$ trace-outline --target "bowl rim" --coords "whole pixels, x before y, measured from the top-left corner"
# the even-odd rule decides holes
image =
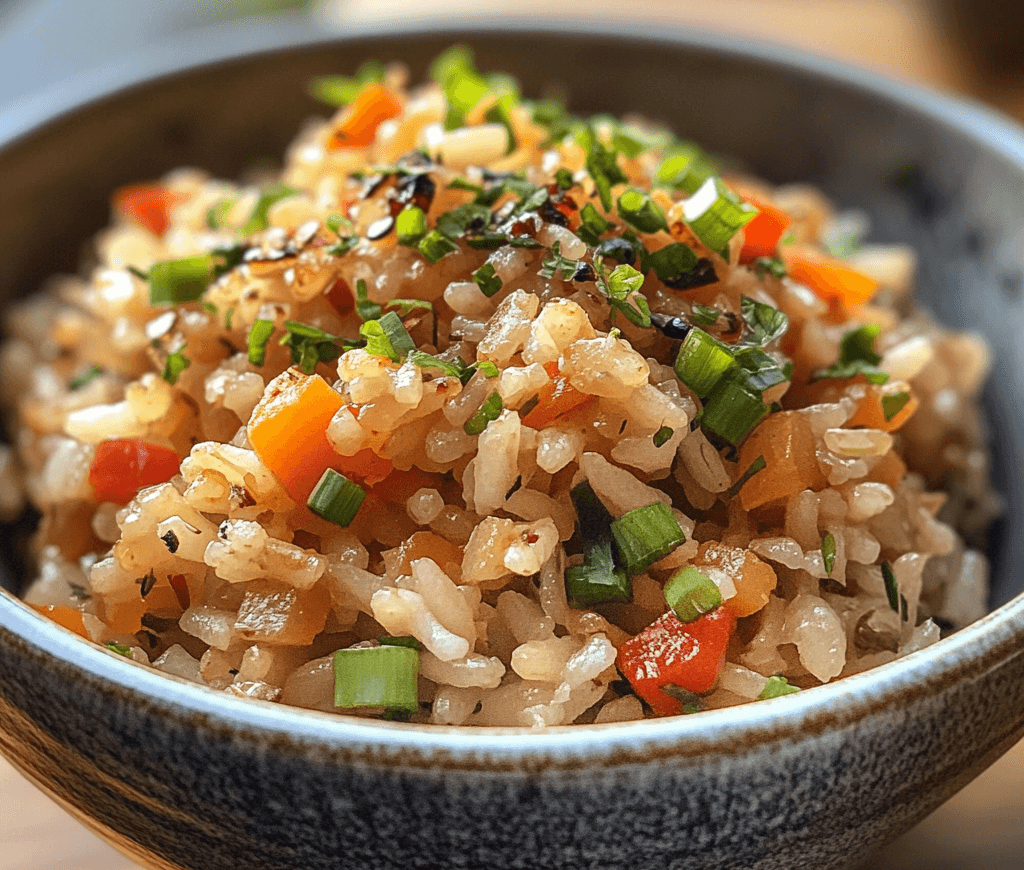
[[[898,660],[789,697],[684,716],[633,722],[549,727],[545,729],[420,725],[372,721],[239,698],[137,665],[58,626],[0,588],[0,639],[41,665],[86,682],[110,696],[144,704],[153,715],[184,719],[191,726],[273,743],[284,751],[328,753],[323,759],[416,768],[459,767],[478,770],[551,768],[571,769],[596,763],[609,767],[683,758],[747,754],[781,742],[796,743],[892,712],[935,695],[957,680],[979,678],[1024,649],[1024,592],[948,638]],[[559,19],[531,20],[494,16],[461,20],[449,28],[421,19],[345,28],[343,32],[326,31],[303,20],[280,19],[188,34],[188,52],[181,51],[186,38],[169,39],[121,60],[21,98],[0,111],[0,155],[68,115],[162,78],[184,75],[212,65],[250,62],[258,56],[376,38],[450,35],[453,41],[486,34],[513,32],[519,38],[567,35],[576,40],[616,38],[738,59],[826,80],[829,85],[867,94],[907,113],[941,124],[1015,164],[1024,174],[1024,134],[1014,123],[993,110],[843,62],[752,39],[681,28],[606,21],[579,28],[578,23]]]

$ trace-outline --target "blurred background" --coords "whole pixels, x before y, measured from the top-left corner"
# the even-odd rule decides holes
[[[627,4],[619,0],[570,0],[557,16],[548,0],[357,0],[0,0],[0,111],[25,96],[116,63],[124,67],[162,41],[190,34],[207,37],[244,20],[249,26],[314,27],[327,33],[344,31],[346,26],[405,21],[452,23],[464,18],[515,16],[557,18],[568,25],[619,21],[656,27],[690,27],[780,43],[852,63],[942,91],[984,102],[1024,121],[1024,4],[1017,0],[647,0]],[[931,817],[864,866],[873,870],[1017,870],[1024,867],[1024,812],[1019,799],[1024,783],[1024,744],[1020,745]],[[136,870],[133,864],[112,851],[37,791],[0,758],[0,870]]]

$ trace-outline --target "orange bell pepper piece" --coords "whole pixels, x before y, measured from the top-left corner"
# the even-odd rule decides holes
[[[359,93],[344,111],[340,122],[333,132],[327,147],[329,151],[350,148],[366,147],[373,142],[378,128],[383,122],[400,114],[402,110],[402,106],[395,94],[381,84],[369,83]]]

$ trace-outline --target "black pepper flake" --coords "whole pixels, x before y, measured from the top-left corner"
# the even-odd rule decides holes
[[[685,339],[692,328],[690,324],[684,317],[678,316],[672,316],[656,312],[652,312],[650,316],[651,323],[668,338],[677,339]]]
[[[161,538],[170,553],[172,554],[176,553],[180,543],[176,535],[172,530],[168,530]]]
[[[436,192],[436,183],[429,175],[421,173],[404,177],[397,187],[396,200],[403,204],[409,204],[419,208],[425,212],[429,211]]]
[[[394,216],[387,215],[370,224],[366,232],[366,236],[369,240],[374,241],[379,240],[385,237],[393,230],[395,222]]]
[[[137,579],[136,583],[140,585],[141,598],[145,599],[152,590],[156,584],[156,577],[154,572],[150,571],[145,577]]]
[[[579,261],[575,270],[570,279],[574,282],[593,282],[597,280],[597,274],[592,264],[584,261]]]

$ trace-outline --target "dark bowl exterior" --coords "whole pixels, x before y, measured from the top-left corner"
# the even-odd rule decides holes
[[[967,783],[1024,733],[1024,603],[1020,596],[1021,526],[1004,521],[992,549],[997,611],[967,630],[892,665],[786,699],[670,720],[529,732],[376,725],[235,699],[142,669],[80,641],[0,591],[0,750],[29,777],[127,853],[148,866],[191,870],[365,868],[837,868],[857,865]],[[911,242],[922,253],[921,296],[945,320],[984,331],[996,349],[996,370],[987,401],[996,429],[996,469],[1011,520],[1021,514],[1022,298],[1024,143],[1013,130],[985,112],[816,60],[691,34],[650,36],[515,30],[364,33],[329,42],[290,32],[281,38],[288,46],[268,55],[241,58],[238,37],[204,47],[204,60],[224,60],[115,91],[122,81],[94,81],[85,92],[53,94],[0,115],[0,237],[14,241],[0,261],[3,297],[31,291],[48,272],[74,267],[79,245],[106,220],[106,196],[116,185],[191,163],[230,176],[260,154],[278,153],[315,105],[297,97],[310,75],[353,68],[367,58],[404,59],[418,76],[435,53],[457,40],[475,45],[482,66],[518,74],[528,95],[560,81],[578,111],[637,112],[660,119],[775,181],[810,180],[844,205],[868,208],[880,238]],[[150,59],[154,73],[184,67],[171,53]]]

